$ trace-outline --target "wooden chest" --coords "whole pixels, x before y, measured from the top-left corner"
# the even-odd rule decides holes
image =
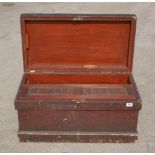
[[[134,80],[132,74],[134,43],[136,24],[136,15],[103,15],[67,14],[22,14],[21,19],[22,40],[23,50],[24,73],[15,101],[15,107],[18,111],[19,127],[18,136],[21,141],[41,141],[64,142],[134,142],[137,138],[137,128],[138,114],[141,107],[141,100]]]

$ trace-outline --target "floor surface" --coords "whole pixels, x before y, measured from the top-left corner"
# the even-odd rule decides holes
[[[154,110],[155,108],[155,3],[0,3],[0,72],[0,122],[0,152],[155,152],[155,114]],[[65,143],[19,143],[17,136],[18,122],[17,113],[14,108],[14,98],[22,76],[23,70],[21,41],[19,17],[21,13],[86,13],[123,14],[131,13],[132,14],[136,14],[138,19],[137,24],[136,43],[135,47],[134,62],[133,72],[143,103],[143,108],[139,116],[138,128],[139,134],[139,139],[136,143],[130,144],[109,144]]]

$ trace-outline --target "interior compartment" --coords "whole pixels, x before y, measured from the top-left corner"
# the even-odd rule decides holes
[[[124,74],[117,75],[115,74],[28,74],[26,78],[25,84],[109,84],[126,85],[131,84],[131,82],[129,76],[130,75]]]
[[[25,74],[25,79],[23,83],[22,90],[20,96],[20,98],[25,99],[123,99],[121,98],[128,99],[133,99],[135,98],[133,85],[129,75],[127,74]]]

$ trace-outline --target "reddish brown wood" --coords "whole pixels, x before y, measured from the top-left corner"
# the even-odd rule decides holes
[[[129,75],[127,74],[28,74],[26,78],[26,79],[25,83],[28,84],[120,84],[125,85],[130,84],[130,82]]]
[[[134,46],[134,41],[136,25],[136,15],[77,15],[73,14],[67,15],[49,15],[25,14],[21,16],[22,40],[23,50],[24,74],[15,99],[15,107],[18,111],[19,123],[19,130],[18,135],[21,141],[42,141],[65,142],[134,142],[137,138],[137,129],[138,113],[142,106],[140,97],[132,74],[132,70]]]
[[[37,69],[43,70],[48,69],[53,70],[57,69],[70,70],[70,69],[75,70],[80,69],[84,70],[88,69],[88,68],[92,70],[96,69],[103,70],[126,71],[132,71],[132,57],[134,41],[135,25],[136,19],[134,15],[128,16],[121,16],[87,15],[67,15],[53,16],[45,15],[39,16],[23,15],[21,16],[22,32],[23,43],[24,59],[24,66],[25,70],[30,70]],[[29,43],[28,44],[26,38],[28,38]],[[27,49],[27,44],[30,46]]]

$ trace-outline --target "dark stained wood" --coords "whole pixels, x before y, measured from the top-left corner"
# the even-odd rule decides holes
[[[108,132],[83,132],[79,133],[75,132],[51,132],[45,131],[41,132],[37,131],[19,131],[18,134],[19,140],[22,142],[27,142],[31,141],[34,142],[38,142],[42,141],[43,142],[63,142],[77,142],[84,143],[82,142],[93,143],[131,143],[136,141],[137,139],[137,133],[133,132],[112,132],[114,133]]]
[[[89,100],[40,100],[42,101],[36,100],[31,100],[29,99],[27,103],[27,100],[16,100],[15,103],[15,108],[18,110],[23,109],[27,109],[27,110],[31,109],[36,110],[40,109],[44,109],[48,108],[50,110],[88,110],[94,111],[97,110],[105,110],[110,111],[115,110],[124,111],[129,110],[127,111],[133,110],[138,111],[140,110],[142,106],[140,102],[139,104],[139,101],[135,101],[130,99],[126,100],[115,100],[115,101],[99,99],[97,100],[93,99]],[[132,107],[128,107],[127,108],[126,103],[131,103],[129,102],[133,103],[133,105]]]
[[[132,100],[136,99],[133,93],[131,92],[133,88],[129,87],[117,86],[112,87],[112,86],[101,85],[99,86],[94,84],[93,86],[91,85],[72,85],[68,84],[64,85],[59,84],[56,84],[52,85],[46,85],[42,86],[34,85],[24,86],[21,92],[20,100],[21,99],[80,99],[78,100],[87,99],[134,99]]]
[[[136,15],[111,15],[65,14],[23,14],[21,17],[21,25],[23,54],[24,72],[15,100],[15,107],[18,111],[19,129],[18,134],[20,141],[40,141],[63,142],[134,142],[137,138],[137,126],[139,110],[142,106],[141,99],[132,74],[133,57],[134,49],[134,42],[136,26]]]
[[[76,131],[78,128],[77,119],[78,121],[78,112],[76,111],[51,111],[47,109],[43,109],[45,110],[19,110],[18,114],[19,116],[19,130],[28,131]]]
[[[81,110],[83,111],[79,111],[78,120],[78,131],[93,132],[97,131],[100,132],[137,132],[137,124],[138,112],[136,111],[92,111],[85,111]]]
[[[89,132],[96,132],[94,131],[101,132],[136,132],[137,130],[137,125],[138,111],[107,111],[91,111],[79,110],[81,111],[73,110],[75,111],[69,110],[58,110],[52,111],[46,108],[47,109],[35,110],[19,110],[18,114],[19,116],[19,130],[30,131],[71,131],[84,132],[82,131]]]

